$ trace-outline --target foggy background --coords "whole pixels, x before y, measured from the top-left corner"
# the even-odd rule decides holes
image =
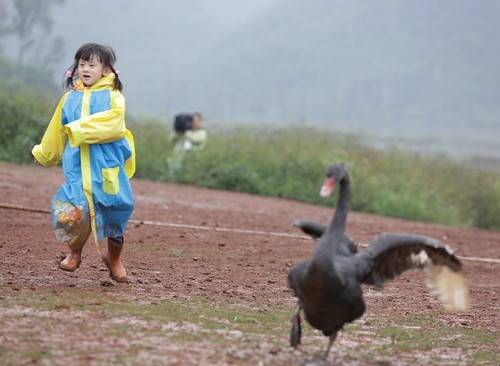
[[[302,124],[359,134],[372,144],[383,147],[394,145],[426,152],[444,151],[458,157],[477,156],[500,161],[500,2],[493,0],[412,0],[358,1],[334,0],[226,0],[140,1],[52,0],[50,10],[51,26],[40,32],[39,48],[29,46],[23,57],[23,63],[42,63],[53,72],[53,79],[59,86],[76,50],[84,42],[100,42],[112,45],[117,53],[120,76],[124,81],[128,112],[137,117],[157,117],[169,122],[175,113],[185,111],[200,111],[205,115],[208,129],[211,122],[229,126],[244,123],[281,125]],[[12,35],[2,38],[3,53],[15,58],[19,55],[20,40]]]

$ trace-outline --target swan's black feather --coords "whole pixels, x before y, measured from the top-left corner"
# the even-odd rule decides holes
[[[322,236],[326,229],[326,225],[307,220],[298,219],[293,222],[293,226],[294,226],[301,229],[304,233],[310,236],[314,239],[318,239]]]

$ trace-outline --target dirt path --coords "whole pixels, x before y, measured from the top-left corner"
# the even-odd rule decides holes
[[[132,284],[107,287],[107,274],[100,264],[93,243],[86,246],[82,267],[74,274],[57,271],[55,259],[65,248],[54,243],[48,214],[4,209],[0,210],[0,364],[19,364],[23,363],[54,364],[70,359],[79,365],[104,364],[301,364],[324,347],[326,340],[311,330],[306,332],[304,352],[290,350],[287,346],[288,321],[295,302],[286,285],[286,274],[291,266],[311,253],[313,242],[304,239],[135,224],[130,225],[126,237],[125,262],[133,280]],[[492,354],[500,352],[498,346],[500,302],[499,264],[464,262],[470,285],[473,307],[469,313],[451,315],[443,313],[437,301],[429,296],[423,273],[408,273],[388,285],[382,293],[366,288],[368,315],[341,336],[334,352],[338,360],[347,365],[384,364],[469,364],[495,362]],[[289,225],[299,216],[327,223],[332,213],[331,209],[291,201],[138,180],[133,180],[136,203],[133,219],[196,225],[209,228],[222,227],[300,234]],[[462,229],[352,213],[349,217],[348,231],[354,239],[365,243],[380,232],[409,232],[430,235],[450,245],[459,255],[486,257],[500,259],[500,233],[474,229]],[[0,203],[48,209],[50,199],[63,179],[60,170],[0,163]],[[443,334],[444,347],[434,345],[411,349],[398,349],[404,342],[404,335],[390,333],[388,327],[405,323],[408,335],[430,328],[456,330],[468,341],[458,349],[452,333]],[[152,306],[162,310],[149,316],[147,312]]]

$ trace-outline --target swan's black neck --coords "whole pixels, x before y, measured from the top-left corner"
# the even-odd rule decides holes
[[[349,184],[349,177],[345,176],[340,182],[339,196],[334,216],[329,224],[328,231],[332,233],[335,232],[344,232],[346,227],[346,223],[348,212],[348,207],[350,191]]]
[[[339,181],[340,188],[339,191],[339,196],[335,213],[327,229],[327,232],[320,238],[319,245],[312,259],[308,275],[320,285],[325,284],[330,288],[337,286],[343,286],[345,282],[340,274],[333,258],[338,249],[343,246],[343,241],[336,236],[339,234],[343,235],[345,231],[348,211],[349,191],[349,179],[347,175]],[[324,283],[325,275],[329,279]]]

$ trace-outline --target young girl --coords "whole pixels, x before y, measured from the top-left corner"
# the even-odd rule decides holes
[[[69,246],[71,252],[60,261],[59,268],[66,271],[75,271],[81,263],[82,250],[91,232],[113,280],[127,282],[126,271],[120,259],[124,239],[123,234],[134,207],[133,196],[129,180],[135,172],[135,153],[132,133],[125,127],[125,100],[121,92],[122,84],[114,67],[116,57],[112,48],[94,43],[88,43],[80,47],[75,55],[73,64],[67,73],[66,86],[70,89],[61,99],[42,139],[41,143],[33,148],[32,153],[38,163],[47,167],[55,165],[61,160],[65,180],[53,198],[51,203],[52,215],[52,224],[57,240]],[[107,253],[101,248],[107,238]]]

